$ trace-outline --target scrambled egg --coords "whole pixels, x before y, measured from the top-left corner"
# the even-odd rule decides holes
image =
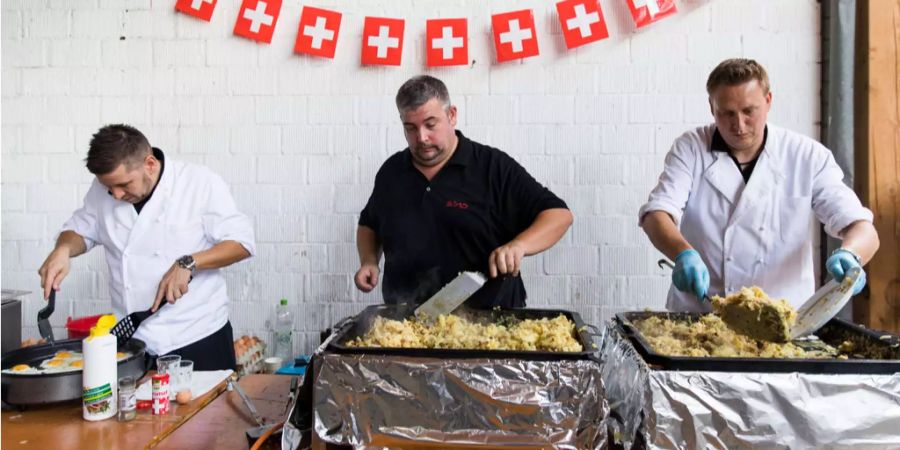
[[[634,325],[657,353],[670,356],[701,357],[752,357],[775,358],[834,358],[838,351],[824,344],[824,350],[806,350],[792,343],[776,343],[752,339],[731,329],[716,315],[703,315],[696,321],[673,320],[654,316],[643,320],[633,321]]]
[[[351,347],[426,348],[451,349],[514,350],[541,351],[578,352],[583,350],[581,345],[575,338],[575,325],[563,315],[550,319],[528,319],[511,325],[474,323],[455,315],[442,315],[437,317],[433,324],[415,319],[407,319],[400,321],[377,317],[369,331],[363,336],[350,341],[347,345]]]

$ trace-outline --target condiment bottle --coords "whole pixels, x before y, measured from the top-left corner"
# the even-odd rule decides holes
[[[116,322],[115,315],[105,315],[100,318],[95,326],[91,328],[90,336],[83,340],[84,367],[82,379],[83,391],[83,419],[90,421],[95,421],[107,419],[117,414],[117,338],[109,332]]]

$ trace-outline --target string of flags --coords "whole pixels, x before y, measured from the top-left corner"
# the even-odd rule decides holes
[[[498,63],[531,57],[540,54],[533,11],[524,9],[492,15],[491,20],[494,46]],[[468,51],[468,22],[466,18],[426,20],[426,64],[430,67],[467,65],[469,60]],[[302,10],[294,48],[294,53],[334,59],[343,13],[304,5]],[[405,19],[366,16],[364,20],[362,41],[361,61],[363,65],[400,66],[403,51]],[[608,38],[609,34],[598,0],[563,0],[555,4],[567,48],[571,49]],[[259,42],[270,44],[280,13],[282,0],[243,0],[232,32],[236,35]],[[638,29],[677,13],[674,0],[625,0]],[[210,22],[218,0],[177,0],[175,7],[177,11],[205,21]]]

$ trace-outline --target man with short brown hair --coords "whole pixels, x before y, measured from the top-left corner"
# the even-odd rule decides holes
[[[408,147],[390,157],[378,171],[372,193],[360,216],[357,237],[360,267],[355,276],[356,286],[363,292],[370,292],[378,283],[380,258],[383,250],[385,257],[385,273],[382,291],[386,303],[422,303],[462,271],[481,271],[491,278],[466,304],[475,307],[525,307],[526,292],[519,274],[523,257],[544,251],[560,239],[572,223],[572,216],[565,203],[533,178],[507,154],[469,139],[456,129],[457,111],[443,82],[431,76],[424,75],[410,79],[399,89],[396,99]]]
[[[766,121],[773,97],[765,69],[755,61],[747,59],[728,59],[717,66],[709,76],[707,87],[714,123],[687,132],[677,139],[666,157],[664,170],[648,201],[639,211],[640,224],[656,248],[676,262],[667,304],[670,310],[707,312],[711,306],[701,300],[709,294],[722,295],[734,292],[744,286],[761,286],[772,298],[785,298],[796,308],[814,293],[815,285],[810,227],[813,217],[823,224],[827,233],[842,240],[842,246],[828,258],[825,268],[835,280],[841,281],[851,269],[860,269],[876,253],[879,243],[871,211],[863,207],[854,192],[842,183],[843,175],[829,150],[811,138],[777,127]],[[863,271],[853,288],[856,295],[866,283]]]
[[[134,335],[145,342],[150,353],[157,355],[172,353],[194,361],[195,370],[236,369],[232,332],[228,316],[228,299],[224,277],[219,269],[249,257],[255,248],[252,224],[249,218],[238,211],[225,182],[207,168],[170,159],[159,149],[153,148],[141,132],[129,125],[110,125],[100,129],[90,142],[86,166],[96,177],[84,199],[84,203],[63,226],[55,247],[39,270],[45,299],[52,289],[58,290],[69,271],[70,259],[86,252],[98,244],[105,247],[113,309],[119,319],[132,312],[159,308],[164,301],[171,304],[142,323]]]

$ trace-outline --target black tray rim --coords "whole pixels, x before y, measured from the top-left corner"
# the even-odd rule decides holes
[[[500,313],[522,311],[528,311],[527,314],[547,314],[549,318],[561,314],[573,321],[579,341],[585,349],[579,352],[560,352],[493,350],[441,349],[383,347],[348,347],[342,343],[347,340],[347,335],[356,324],[356,319],[373,311],[398,308],[403,306],[381,304],[367,306],[358,315],[340,321],[333,332],[333,336],[326,347],[326,351],[331,353],[412,357],[416,358],[463,359],[512,359],[550,361],[557,360],[573,360],[596,359],[599,348],[594,345],[593,337],[599,334],[588,332],[592,329],[597,330],[595,326],[585,323],[578,312],[561,309],[521,308],[501,308],[485,311],[490,312],[496,311]]]
[[[789,359],[767,358],[689,357],[663,355],[653,351],[651,346],[631,324],[631,320],[663,315],[667,317],[688,317],[696,319],[703,315],[699,313],[656,311],[634,311],[615,314],[618,331],[629,340],[648,365],[658,366],[663,370],[781,373],[793,373],[885,375],[900,373],[900,360],[884,360],[862,359],[845,360],[835,359]],[[838,318],[834,318],[825,325],[833,324],[839,327],[849,328],[878,340],[887,333],[879,333]]]

